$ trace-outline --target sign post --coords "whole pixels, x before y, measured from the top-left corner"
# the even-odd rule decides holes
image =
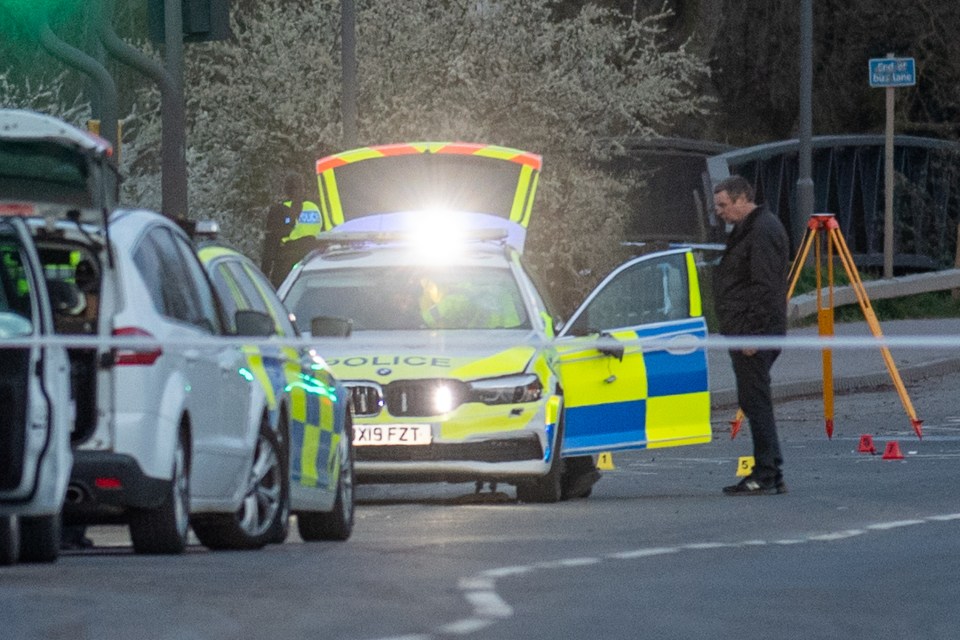
[[[893,53],[888,53],[886,58],[869,59],[869,82],[871,87],[886,87],[885,163],[884,258],[883,278],[893,278],[893,241],[894,237],[893,208],[894,175],[893,166],[894,146],[893,142],[894,132],[894,91],[896,87],[911,86],[916,84],[915,63],[914,58],[896,58]]]

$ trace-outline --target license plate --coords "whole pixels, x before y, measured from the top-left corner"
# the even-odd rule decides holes
[[[359,425],[355,424],[353,428],[354,433],[353,442],[354,446],[381,445],[426,445],[431,443],[432,438],[430,425],[420,424]]]

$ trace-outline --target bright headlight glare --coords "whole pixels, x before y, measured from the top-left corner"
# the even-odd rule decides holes
[[[454,395],[450,387],[445,385],[441,385],[436,387],[433,393],[433,404],[436,413],[440,414],[450,412],[454,407]]]
[[[521,374],[517,375],[477,380],[470,383],[474,400],[488,405],[525,403],[538,401],[542,397],[543,385],[535,374]]]
[[[463,252],[465,241],[465,233],[456,216],[449,211],[438,207],[424,211],[413,234],[414,248],[418,255],[423,256],[436,263],[444,263]]]

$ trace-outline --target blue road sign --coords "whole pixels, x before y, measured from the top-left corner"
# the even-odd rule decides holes
[[[911,86],[916,85],[915,63],[914,58],[877,58],[869,60],[869,81],[871,87],[888,87]]]

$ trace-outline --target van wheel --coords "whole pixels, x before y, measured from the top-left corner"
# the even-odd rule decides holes
[[[182,430],[175,446],[172,477],[168,492],[162,504],[157,509],[131,509],[129,525],[131,538],[135,552],[141,554],[180,554],[186,549],[189,526],[189,508],[190,498],[189,475],[189,457],[186,445],[186,435]]]
[[[206,515],[193,519],[193,529],[201,543],[212,549],[251,549],[260,548],[273,540],[282,524],[281,519],[289,515],[289,484],[286,471],[285,458],[276,435],[265,420],[261,425],[249,479],[240,508],[235,513]]]
[[[352,441],[352,414],[348,411],[346,418],[347,422],[342,441],[346,453],[342,455],[334,505],[331,512],[302,512],[297,514],[298,531],[303,541],[336,540],[346,540],[351,536],[354,520],[354,461]]]
[[[33,562],[48,563],[53,562],[58,558],[61,537],[60,514],[52,515],[20,518],[20,535],[21,539],[20,558],[21,562]]]
[[[16,564],[20,554],[20,540],[18,520],[17,516],[0,516],[0,565],[5,566]]]

